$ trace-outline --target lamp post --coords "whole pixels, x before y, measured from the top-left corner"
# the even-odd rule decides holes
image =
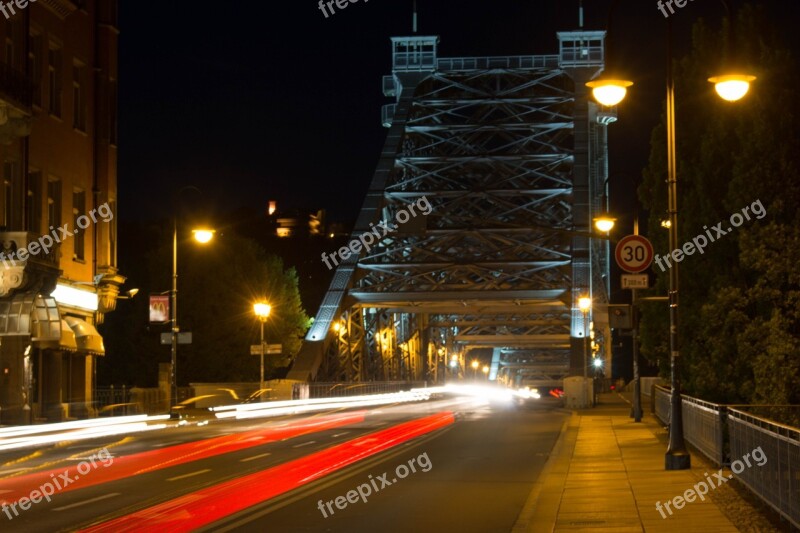
[[[691,465],[691,458],[684,441],[680,389],[680,357],[678,333],[678,292],[679,288],[678,263],[674,262],[669,272],[669,331],[671,383],[669,438],[668,450],[665,455],[665,470],[689,469]],[[675,116],[675,91],[673,70],[672,39],[672,18],[667,18],[667,69],[666,102],[668,210],[669,250],[678,249],[678,227]],[[755,76],[738,73],[731,73],[709,78],[709,82],[714,83],[717,94],[727,101],[735,102],[747,94],[750,82],[756,80]],[[632,82],[612,79],[598,79],[587,83],[593,90],[594,97],[603,105],[615,105],[623,99]],[[730,18],[727,2],[722,1]]]
[[[581,297],[578,302],[580,310],[583,316],[584,332],[584,380],[588,379],[588,366],[589,364],[588,359],[589,347],[588,340],[589,342],[588,323],[588,315],[591,308],[591,298],[587,297]]]
[[[264,327],[265,323],[271,312],[271,306],[265,302],[259,302],[254,304],[254,312],[260,322],[260,344],[261,348],[260,357],[260,390],[264,390],[264,362],[265,348]]]
[[[477,381],[477,370],[479,366],[479,361],[476,359],[471,362],[471,366],[473,370],[473,381]]]
[[[177,214],[173,218],[173,248],[172,281],[172,288],[170,292],[171,301],[170,305],[171,309],[171,324],[172,328],[171,343],[171,367],[170,386],[171,390],[170,399],[170,407],[175,406],[178,402],[177,369],[177,353],[179,328],[177,318],[177,277],[178,279],[177,267],[178,233],[177,228]],[[202,244],[207,244],[213,238],[214,230],[204,228],[192,230],[193,239]]]
[[[489,368],[489,366],[484,365],[482,368],[482,372],[486,375],[486,379],[488,380]]]

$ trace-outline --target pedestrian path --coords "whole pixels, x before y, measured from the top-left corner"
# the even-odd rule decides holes
[[[694,497],[692,503],[677,501],[681,509],[676,509],[673,500],[683,495],[704,477],[705,472],[714,475],[702,464],[695,460],[690,470],[668,471],[664,469],[665,445],[655,436],[660,427],[654,417],[646,411],[642,423],[635,423],[630,416],[630,406],[619,394],[604,394],[595,408],[574,411],[566,423],[561,435],[514,528],[513,532],[573,532],[577,531],[626,533],[633,532],[725,533],[739,531],[707,495],[703,501]],[[656,506],[659,501],[662,508],[661,513]],[[669,510],[665,508],[665,502],[670,502]]]

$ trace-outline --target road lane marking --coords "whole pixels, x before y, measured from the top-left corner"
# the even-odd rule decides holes
[[[293,448],[297,448],[312,444],[313,444],[317,441],[310,441],[303,443],[293,446]]]
[[[120,495],[120,493],[110,493],[105,495],[94,498],[80,502],[56,508],[52,509],[54,511],[61,511],[70,509],[92,503],[113,497]]]
[[[242,459],[241,458],[240,462],[246,462],[257,459],[265,457],[271,455],[271,453],[265,453],[261,454]]]
[[[174,481],[194,476],[206,473],[212,471],[209,469],[205,469],[191,473],[178,476],[170,478],[167,478],[167,481]]]
[[[339,433],[333,435],[332,438],[336,438],[340,436],[345,435],[349,433],[350,433],[350,431],[347,431]]]

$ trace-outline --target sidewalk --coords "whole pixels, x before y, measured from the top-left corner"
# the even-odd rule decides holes
[[[667,447],[655,436],[660,427],[649,411],[649,401],[643,396],[643,421],[636,424],[630,416],[630,406],[618,394],[602,394],[598,406],[592,409],[573,411],[572,417],[566,422],[561,435],[514,528],[515,533],[530,532],[577,531],[626,533],[631,532],[738,532],[708,495],[703,502],[698,499],[678,509],[672,508],[672,516],[664,509],[665,519],[656,508],[656,502],[665,503],[683,494],[703,478],[705,472],[712,476],[716,469],[710,470],[693,456],[692,470],[664,471],[664,456]]]

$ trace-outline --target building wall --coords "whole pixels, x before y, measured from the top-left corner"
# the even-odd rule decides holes
[[[67,224],[69,232],[76,230],[76,216],[95,214],[88,227],[64,239],[57,249],[58,283],[99,296],[98,310],[59,301],[59,314],[76,316],[90,323],[100,323],[105,312],[113,311],[119,286],[124,280],[116,269],[117,129],[118,30],[117,25],[117,0],[39,0],[7,17],[0,14],[0,153],[2,185],[0,189],[0,241],[4,233],[25,231],[35,235],[62,234],[57,228]],[[94,355],[38,348],[33,338],[34,383],[31,388],[32,403],[92,403]],[[96,208],[108,202],[111,215],[99,216]],[[52,406],[41,406],[35,416],[46,417]],[[37,287],[25,286],[15,290],[38,291]],[[80,415],[88,414],[84,404],[77,410]],[[11,118],[3,124],[3,112]],[[61,383],[52,378],[61,374]],[[70,371],[56,372],[62,366]]]

